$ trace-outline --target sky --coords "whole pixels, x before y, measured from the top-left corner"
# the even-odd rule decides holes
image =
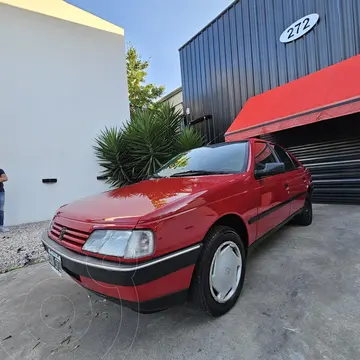
[[[66,0],[70,3],[94,14],[125,29],[125,42],[131,42],[144,60],[150,59],[147,82],[165,86],[165,93],[169,93],[181,85],[180,63],[178,49],[211,21],[222,11],[234,1],[230,0],[104,0]]]

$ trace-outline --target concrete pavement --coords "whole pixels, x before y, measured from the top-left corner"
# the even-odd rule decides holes
[[[175,359],[201,360],[215,359],[312,360],[317,359],[360,360],[360,207],[316,205],[314,223],[311,227],[305,228],[289,225],[269,239],[257,249],[249,260],[244,290],[235,308],[222,318],[211,319],[186,307],[181,307],[150,315],[140,315],[94,296],[88,297],[88,293],[67,277],[58,277],[46,263],[11,272],[0,276],[0,359],[32,359],[87,360],[102,359],[115,360]]]

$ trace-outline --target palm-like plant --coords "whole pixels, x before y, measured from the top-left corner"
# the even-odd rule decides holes
[[[161,104],[155,109],[137,110],[132,113],[131,120],[126,123],[122,128],[107,128],[101,132],[99,136],[95,139],[95,152],[100,164],[104,168],[103,174],[111,185],[119,187],[140,181],[153,174],[164,164],[177,154],[203,145],[203,137],[192,128],[187,128],[181,132],[180,127],[182,117],[181,112],[176,110],[168,104]]]
[[[190,150],[194,148],[199,147],[199,144],[203,144],[204,140],[202,136],[199,132],[195,131],[194,132],[194,128],[188,128],[188,127],[184,129],[183,130],[176,139],[175,148],[177,151],[177,153],[179,153]]]

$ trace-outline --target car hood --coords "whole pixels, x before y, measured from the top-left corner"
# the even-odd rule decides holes
[[[57,216],[80,221],[98,223],[112,223],[132,225],[136,225],[143,216],[148,220],[153,220],[180,212],[196,206],[203,202],[201,198],[209,189],[222,184],[234,175],[216,175],[214,176],[204,176],[180,178],[166,178],[142,181],[142,182],[79,200],[61,207],[58,211]]]

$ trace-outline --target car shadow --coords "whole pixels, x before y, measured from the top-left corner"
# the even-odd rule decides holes
[[[291,231],[292,230],[290,229],[297,225],[294,225],[290,223],[282,227],[274,233],[265,239],[263,240],[258,244],[253,245],[254,249],[251,251],[250,255],[247,260],[247,265],[248,265],[254,261],[259,257],[262,256],[270,250],[278,243],[285,240],[284,239]]]

